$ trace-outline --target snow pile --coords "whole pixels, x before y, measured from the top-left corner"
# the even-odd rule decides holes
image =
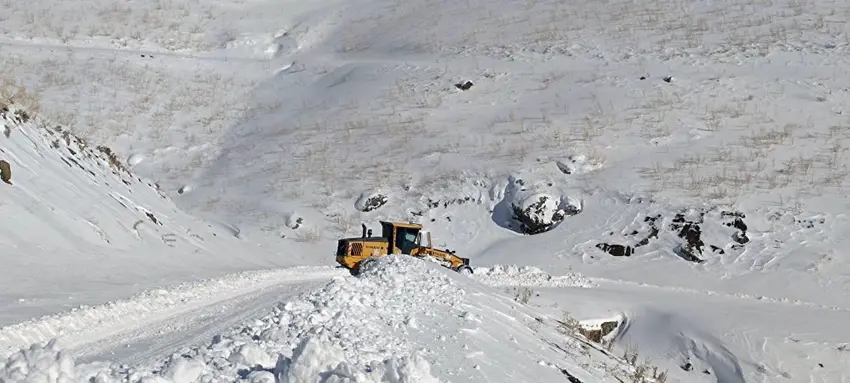
[[[474,268],[474,274],[472,278],[484,284],[491,286],[514,286],[537,287],[582,287],[587,288],[596,286],[596,284],[579,274],[570,272],[563,275],[555,276],[551,275],[536,267],[532,266],[502,265],[498,264],[491,267],[478,267]]]
[[[388,354],[408,355],[410,351],[403,338],[388,336],[398,329],[403,337],[409,328],[415,328],[415,322],[424,318],[434,318],[436,312],[449,310],[459,304],[463,295],[463,290],[459,290],[441,270],[432,267],[427,263],[405,256],[388,256],[381,259],[361,271],[361,278],[336,278],[323,289],[312,293],[302,299],[288,302],[276,309],[267,327],[256,328],[250,331],[262,340],[276,342],[286,339],[280,336],[300,338],[304,336],[315,336],[323,342],[329,342],[346,350],[345,357],[361,364]],[[369,339],[365,345],[363,339]]]
[[[29,348],[21,350],[11,356],[0,364],[0,382],[9,383],[62,383],[91,382],[104,383],[108,381],[101,380],[97,370],[104,366],[100,363],[96,363],[81,365],[75,365],[74,359],[58,348],[54,340],[42,346],[34,345]]]
[[[310,337],[303,339],[293,351],[291,357],[280,356],[275,360],[263,351],[249,343],[238,347],[228,360],[248,368],[242,374],[249,383],[296,383],[316,381],[329,382],[396,383],[436,383],[441,382],[430,374],[428,362],[418,354],[401,358],[389,358],[369,363],[365,370],[346,362],[339,349]],[[56,346],[55,341],[43,346],[32,346],[9,357],[0,367],[0,383],[81,383],[86,382],[109,383],[127,382],[150,383],[182,383],[232,381],[239,378],[238,374],[229,378],[219,375],[215,370],[216,366],[195,358],[185,358],[175,355],[165,362],[158,372],[129,369],[119,372],[122,366],[110,366],[102,362],[82,364],[75,364],[74,359]]]
[[[357,277],[345,276],[336,277],[324,287],[278,305],[267,315],[215,336],[205,346],[188,346],[149,365],[129,365],[101,362],[77,365],[51,342],[43,347],[33,347],[12,356],[0,376],[11,382],[38,381],[38,376],[50,376],[45,382],[82,382],[115,383],[119,382],[170,383],[247,381],[252,383],[293,382],[477,382],[499,376],[511,376],[518,381],[558,381],[566,378],[586,382],[614,382],[630,373],[630,367],[601,348],[564,333],[557,321],[529,306],[524,306],[488,287],[437,265],[407,256],[387,256],[379,259]],[[56,380],[60,373],[66,380]]]

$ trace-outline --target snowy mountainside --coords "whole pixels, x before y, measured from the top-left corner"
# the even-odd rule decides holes
[[[265,316],[242,324],[216,336],[206,344],[175,350],[173,354],[148,365],[128,366],[104,361],[77,364],[51,344],[22,351],[11,357],[0,371],[0,377],[16,383],[49,371],[75,382],[93,378],[102,383],[123,381],[138,382],[297,382],[316,381],[339,382],[516,382],[557,381],[584,382],[616,382],[633,377],[637,368],[602,347],[567,331],[563,320],[517,302],[509,296],[431,263],[404,256],[383,257],[358,277],[338,276],[321,288],[280,303]],[[641,373],[647,379],[634,381],[653,382],[651,368]]]
[[[324,225],[330,211],[356,215],[351,206],[360,194],[378,188],[405,201],[439,191],[449,181],[478,175],[493,181],[538,164],[582,158],[586,165],[575,183],[577,188],[647,195],[698,204],[707,201],[756,209],[778,204],[818,212],[831,205],[847,205],[838,195],[846,183],[846,135],[836,127],[846,123],[842,108],[848,77],[826,80],[824,73],[845,73],[841,54],[847,46],[832,41],[844,28],[826,22],[820,27],[798,13],[847,15],[846,5],[785,2],[769,7],[770,18],[785,28],[798,27],[807,31],[801,41],[783,39],[756,17],[737,7],[686,4],[675,1],[649,4],[618,1],[606,6],[543,1],[521,5],[509,2],[452,4],[434,0],[399,6],[390,1],[361,2],[339,15],[336,27],[283,58],[294,64],[260,84],[253,93],[252,113],[234,123],[210,165],[195,173],[194,190],[178,200],[195,211],[212,200],[221,207],[218,212],[240,218],[298,212],[314,225]],[[819,70],[812,69],[802,57],[818,57]],[[665,38],[670,27],[683,40]],[[458,85],[468,80],[475,84],[463,91]],[[809,193],[813,182],[823,193]],[[736,17],[712,17],[728,11]],[[694,25],[679,22],[697,18]]]
[[[848,381],[846,314],[850,312],[847,249],[847,110],[850,82],[847,63],[849,3],[830,0],[774,0],[698,2],[680,0],[587,2],[546,0],[473,2],[376,0],[291,2],[225,1],[216,4],[189,0],[139,2],[37,0],[0,4],[0,75],[39,93],[43,115],[88,139],[116,149],[134,173],[157,181],[175,206],[147,187],[143,206],[172,219],[162,221],[174,229],[217,230],[216,254],[178,252],[153,236],[138,246],[124,229],[101,228],[127,249],[115,256],[94,231],[76,230],[90,241],[68,261],[25,244],[35,256],[13,260],[8,290],[9,323],[84,301],[107,302],[141,289],[227,271],[295,263],[331,263],[335,238],[358,235],[361,221],[373,228],[378,219],[423,222],[439,247],[450,247],[482,268],[477,280],[500,287],[523,286],[541,310],[563,308],[579,319],[624,321],[614,345],[618,355],[633,340],[682,382],[809,381]],[[204,308],[137,331],[150,335],[166,329],[182,348],[181,332],[193,332],[206,345],[204,323],[221,320],[215,300]],[[212,375],[248,372],[203,347],[191,349]],[[22,324],[27,336],[14,341],[42,340],[56,333],[37,331],[69,316],[60,315]],[[105,201],[95,225],[112,220],[111,206],[133,223],[145,216],[113,206],[105,190],[92,193]],[[516,265],[543,269],[518,281],[504,274]],[[288,286],[277,286],[256,304],[289,299]],[[180,219],[174,206],[220,226]],[[12,161],[12,188],[0,183],[0,193],[15,189],[20,165]],[[577,271],[587,279],[547,278],[568,271]],[[66,272],[29,272],[41,263]],[[35,198],[25,197],[19,210],[33,209]],[[67,168],[58,158],[50,157],[50,169]],[[266,329],[269,319],[239,328]],[[247,314],[229,312],[228,319],[249,321]],[[58,288],[78,290],[70,300]],[[116,313],[101,307],[87,314]],[[168,369],[191,375],[193,368]],[[242,306],[229,302],[225,312]]]
[[[108,148],[88,143],[61,126],[49,123],[12,104],[5,106],[0,116],[0,159],[7,164],[11,177],[0,185],[4,220],[0,224],[0,244],[3,248],[3,266],[0,270],[0,307],[0,326],[87,304],[101,304],[148,288],[254,268],[291,264],[297,257],[273,259],[280,250],[263,259],[237,256],[257,246],[237,238],[239,234],[227,225],[201,221],[183,212],[155,184],[132,173],[122,159]],[[52,289],[42,288],[48,282]]]

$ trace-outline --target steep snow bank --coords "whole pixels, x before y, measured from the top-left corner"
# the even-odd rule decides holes
[[[147,366],[129,366],[94,364],[76,366],[50,344],[43,350],[24,351],[10,359],[0,376],[11,382],[23,381],[46,371],[62,371],[79,381],[96,375],[99,382],[225,382],[244,378],[252,382],[328,381],[339,382],[466,382],[497,381],[505,376],[515,382],[549,381],[614,382],[630,373],[630,367],[600,348],[560,332],[558,322],[514,301],[479,283],[430,263],[404,256],[383,257],[358,277],[338,276],[321,289],[280,304],[264,317],[216,336],[208,345],[178,350],[170,357]],[[23,364],[27,352],[41,352],[48,356],[39,360],[52,362],[42,366]]]
[[[177,208],[170,198],[158,190],[156,184],[135,175],[126,167],[123,159],[106,147],[92,145],[60,126],[46,122],[13,105],[0,105],[0,167],[6,182],[0,182],[0,201],[3,218],[0,222],[0,250],[3,256],[0,272],[0,326],[62,311],[78,305],[97,304],[126,297],[153,287],[259,268],[291,265],[299,260],[293,254],[281,255],[281,248],[262,249],[256,244],[237,238],[233,230],[196,219]]]

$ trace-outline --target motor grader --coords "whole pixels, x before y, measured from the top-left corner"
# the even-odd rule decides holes
[[[369,263],[372,259],[390,254],[403,254],[423,258],[429,258],[436,261],[443,266],[460,273],[468,275],[474,273],[469,265],[469,259],[456,256],[454,251],[437,249],[433,248],[430,233],[427,233],[428,246],[422,245],[422,224],[380,221],[382,232],[381,237],[373,237],[371,229],[367,230],[366,225],[362,224],[363,232],[361,237],[342,238],[338,240],[336,255],[336,261],[340,266],[348,269],[352,275],[358,275],[362,266]]]

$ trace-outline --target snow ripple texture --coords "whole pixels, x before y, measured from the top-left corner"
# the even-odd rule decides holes
[[[585,288],[594,287],[595,283],[577,273],[568,273],[563,275],[555,276],[551,275],[536,267],[530,266],[502,265],[495,265],[492,267],[479,267],[475,268],[473,278],[479,282],[491,286],[513,286],[536,287],[581,287]]]

